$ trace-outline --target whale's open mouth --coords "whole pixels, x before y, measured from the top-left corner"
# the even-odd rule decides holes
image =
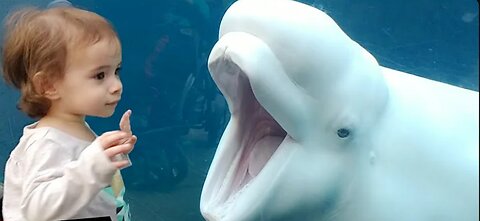
[[[238,89],[241,94],[237,103],[239,112],[239,130],[242,135],[240,145],[237,150],[237,159],[232,166],[236,169],[233,171],[234,174],[230,189],[230,198],[240,191],[253,179],[259,174],[286,136],[286,132],[264,108],[255,97],[248,80],[245,76],[241,75],[238,79]]]
[[[209,207],[212,206],[220,213],[227,211],[230,206],[235,203],[236,199],[249,188],[249,184],[258,176],[288,134],[285,131],[260,103],[255,96],[248,79],[244,73],[239,70],[234,73],[224,74],[221,76],[214,76],[222,91],[229,102],[229,107],[232,113],[232,120],[229,125],[231,127],[229,132],[234,134],[224,134],[217,151],[222,153],[219,157],[224,158],[217,160],[222,162],[222,167],[216,165],[213,169],[211,176],[216,177],[210,184],[209,191]]]

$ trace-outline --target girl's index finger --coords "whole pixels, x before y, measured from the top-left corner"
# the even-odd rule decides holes
[[[132,112],[131,110],[127,110],[123,115],[120,121],[119,125],[121,130],[126,132],[131,133],[132,131],[131,132],[130,120],[130,116]]]

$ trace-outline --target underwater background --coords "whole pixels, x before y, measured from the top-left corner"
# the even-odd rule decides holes
[[[88,122],[97,134],[118,128],[119,119],[125,110],[132,109],[132,129],[139,139],[134,150],[130,155],[133,166],[122,171],[127,190],[126,197],[131,206],[133,220],[150,221],[181,221],[203,220],[199,211],[199,204],[201,189],[216,148],[217,143],[229,118],[228,108],[222,96],[211,79],[206,64],[209,53],[217,39],[218,29],[223,13],[235,0],[140,0],[136,1],[94,0],[70,0],[74,6],[96,12],[112,22],[120,37],[123,49],[122,78],[124,89],[122,100],[113,116],[107,119],[88,118]],[[330,15],[349,36],[373,54],[381,65],[420,76],[477,91],[479,87],[479,33],[478,2],[471,0],[365,0],[361,1],[341,0],[302,0],[301,2],[317,7]],[[0,181],[3,181],[4,166],[10,152],[15,146],[24,126],[33,121],[15,108],[19,94],[0,79],[0,171]],[[46,7],[50,1],[44,0],[0,0],[0,15],[2,19],[13,9],[26,6]],[[0,29],[0,37],[4,31]]]

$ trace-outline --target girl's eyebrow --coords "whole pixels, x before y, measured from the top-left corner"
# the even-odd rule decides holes
[[[97,71],[113,67],[110,65],[102,65],[100,66],[95,68],[91,71]],[[121,67],[122,63],[120,62],[117,66],[118,67],[116,68]]]
[[[104,65],[97,67],[94,69],[92,70],[95,71],[101,70],[104,69],[109,68],[112,66],[108,65]]]

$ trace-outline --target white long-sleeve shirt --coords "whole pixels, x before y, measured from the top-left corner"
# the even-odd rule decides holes
[[[48,127],[35,128],[36,123],[25,127],[21,138],[16,148],[12,151],[5,167],[3,212],[4,220],[13,221],[46,221],[109,216],[113,221],[117,221],[115,199],[104,191],[100,191],[109,185],[116,170],[110,160],[104,153],[102,147],[95,142],[91,142],[79,139],[57,129]]]

